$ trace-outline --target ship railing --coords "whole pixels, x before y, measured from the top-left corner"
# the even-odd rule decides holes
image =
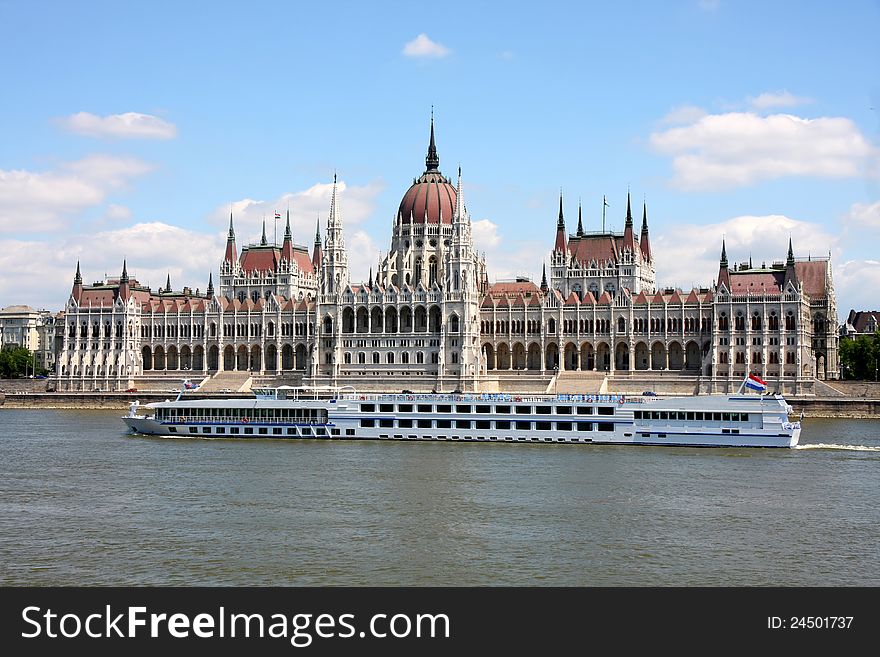
[[[179,416],[175,417],[164,418],[158,422],[164,424],[188,424],[209,425],[228,424],[244,426],[253,425],[286,425],[323,426],[327,424],[327,420],[308,419],[310,420],[292,418],[282,419],[273,419],[253,417],[249,417],[244,418],[231,416],[227,417],[221,416],[208,418],[192,416]]]
[[[340,395],[339,399],[344,401],[407,402],[440,402],[463,403],[498,402],[523,403],[546,403],[550,402],[573,403],[610,403],[638,402],[645,401],[639,397],[630,397],[620,394],[568,394],[546,395],[520,395],[505,393],[411,393],[359,393]]]

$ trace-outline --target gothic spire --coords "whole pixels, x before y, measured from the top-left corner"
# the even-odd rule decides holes
[[[540,287],[541,291],[545,294],[548,292],[549,288],[547,283],[546,272],[546,264],[542,264],[542,278]]]
[[[169,271],[167,277],[166,282],[165,293],[168,293],[172,291],[170,280],[170,273]]]
[[[78,259],[77,263],[77,267],[75,275],[74,282],[75,286],[77,284],[81,285],[82,283],[82,279],[80,271],[80,262]]]
[[[265,246],[268,245],[266,234],[265,217],[262,222],[262,227],[261,246]]]
[[[724,238],[722,238],[722,250],[718,277],[717,282],[718,286],[724,285],[725,288],[729,291],[731,290],[730,273],[729,273],[727,256],[726,251],[726,242]]]
[[[554,250],[563,254],[566,250],[567,238],[563,213],[563,204],[562,191],[560,190],[559,212],[556,233]]]
[[[286,217],[286,224],[284,240],[292,240],[292,234],[290,226],[290,212],[288,206]]]
[[[235,236],[233,224],[233,214],[231,209],[230,211],[230,218],[229,222],[228,241],[235,241]]]
[[[209,281],[206,293],[208,300],[214,296],[214,289],[212,276],[212,272],[209,272]]]
[[[798,285],[798,279],[796,270],[791,237],[790,236],[786,265],[786,271],[783,286],[784,288],[788,286],[789,282],[796,288]]]
[[[786,266],[793,267],[795,263],[794,260],[792,242],[791,236],[790,236],[788,249],[787,260]]]
[[[370,267],[369,273],[369,277],[368,281],[367,286],[370,290],[372,290],[373,284],[372,267]]]
[[[458,172],[458,179],[456,193],[456,205],[453,217],[453,221],[459,221],[464,219],[464,206],[461,168],[459,165]]]
[[[640,248],[645,259],[651,260],[651,252],[649,240],[649,235],[646,210],[646,203],[643,201],[643,215],[640,240]]]
[[[565,226],[564,222],[563,207],[563,197],[562,190],[560,190],[559,203],[559,210],[558,217],[557,228],[564,228]]]
[[[633,226],[633,222],[631,210],[630,193],[628,190],[627,197],[627,201],[626,222],[626,226],[631,227]]]
[[[439,158],[435,143],[434,129],[433,108],[432,106],[431,117],[430,140],[426,158],[426,171],[439,171]]]
[[[237,259],[235,240],[235,234],[233,224],[233,214],[231,209],[230,211],[230,219],[226,250],[224,258],[224,262],[228,262],[231,265],[235,263]]]
[[[728,268],[728,263],[726,251],[726,241],[723,237],[722,244],[722,248],[720,264],[721,268]]]
[[[129,277],[127,271],[127,263],[124,258],[122,273],[119,281],[118,296],[123,302],[127,302],[130,296]]]
[[[125,258],[124,260],[122,274],[120,279],[120,283],[128,283],[129,281],[129,277],[127,271],[127,262]]]
[[[581,203],[579,198],[578,211],[578,217],[577,236],[582,237],[584,233],[582,221],[582,208]]]

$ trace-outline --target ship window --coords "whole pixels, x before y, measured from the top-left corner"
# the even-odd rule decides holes
[[[486,420],[477,420],[475,425],[476,429],[490,429],[491,425],[490,421]]]
[[[361,412],[374,412],[375,410],[375,404],[361,404]]]
[[[664,411],[660,413],[660,419],[661,421],[665,420],[668,421],[669,417],[669,413]],[[601,408],[600,411],[602,410]]]
[[[177,428],[175,427],[170,427],[169,430],[171,432],[177,432]]]
[[[417,407],[419,413],[428,413],[432,412],[432,405],[428,404],[418,404]]]
[[[413,420],[409,419],[402,419],[398,420],[398,427],[403,428],[412,428],[413,424]]]
[[[452,409],[451,405],[437,405],[436,409],[438,413],[451,413]]]
[[[375,426],[375,420],[373,419],[361,419],[360,422],[360,426],[366,428],[371,428]]]
[[[417,426],[420,428],[431,428],[432,424],[432,420],[428,419],[419,419],[418,422]]]
[[[685,412],[678,412],[677,414],[677,418],[679,421],[683,421],[686,419],[686,415]]]
[[[661,413],[657,411],[652,411],[650,415],[652,420],[659,420]]]
[[[348,429],[348,428],[344,431],[346,431],[346,436],[354,436],[355,434],[355,430],[353,429]]]
[[[578,406],[577,409],[577,413],[580,415],[592,415],[593,413],[593,407],[587,406]]]
[[[202,428],[202,433],[206,434],[210,434],[211,432],[211,428],[206,426]]]
[[[282,428],[278,427],[274,427],[272,432],[274,436],[275,435],[279,435],[282,434]]]
[[[598,414],[601,415],[613,415],[614,413],[614,407],[599,407],[598,410]]]
[[[230,433],[233,434],[239,434],[240,432],[239,428],[237,427],[231,427],[230,429]]]
[[[610,432],[614,431],[614,423],[598,423],[598,428],[597,426],[598,431],[603,432]]]
[[[309,428],[302,428],[301,432],[303,436],[311,436],[313,431]]]
[[[721,413],[719,412],[717,412],[712,414],[712,419],[715,421],[721,421]]]
[[[572,422],[556,422],[556,429],[560,431],[572,431]]]
[[[536,409],[536,414],[541,415],[547,415],[552,413],[551,408],[550,406],[537,406]]]
[[[380,419],[379,422],[379,426],[382,428],[392,428],[393,426],[393,419]]]
[[[335,428],[331,430],[331,434],[335,436],[341,435],[340,434],[340,429],[335,429]]]
[[[451,428],[451,420],[437,420],[436,423],[436,427],[438,428],[442,428],[446,429]]]
[[[643,419],[642,418],[642,412],[640,411],[634,411],[634,419],[639,420]]]
[[[475,408],[475,412],[478,413],[482,413],[486,414],[491,413],[491,407],[488,405],[477,405]]]
[[[506,429],[504,430],[510,429],[510,421],[503,420],[499,420],[495,422],[495,428],[498,429]]]
[[[495,407],[496,413],[501,414],[510,414],[511,410],[510,411],[510,406],[506,405],[500,405]]]
[[[698,421],[703,421],[704,417],[702,412],[696,412],[695,415],[695,420]]]
[[[259,434],[264,435],[268,434],[268,428],[266,427],[260,427],[258,430]]]
[[[723,421],[728,422],[732,421],[731,420],[731,414],[729,413],[723,413],[722,416]]]
[[[456,420],[455,423],[456,428],[467,428],[467,429],[471,428],[471,420]]]
[[[740,432],[740,430],[738,429],[733,429],[731,430],[733,434],[739,434]]]
[[[188,432],[194,434],[197,433],[197,427],[190,427]]]
[[[413,412],[413,405],[411,404],[399,404],[398,407],[398,411],[400,412],[404,412],[409,413]]]
[[[722,434],[728,434],[730,433],[730,429],[724,428],[722,430]]]
[[[296,435],[296,429],[291,427],[287,429],[287,435]]]
[[[533,424],[529,421],[517,421],[515,424],[516,429],[519,430],[530,430],[531,428],[531,424]]]
[[[253,434],[253,428],[249,427],[244,429],[244,434]]]
[[[322,436],[326,436],[327,434],[326,429],[322,428],[317,428],[316,431],[316,435]]]
[[[592,423],[588,422],[577,422],[577,431],[592,431],[593,427]]]
[[[690,421],[693,421],[695,416],[694,412],[687,412],[686,415],[686,419]]]
[[[551,422],[543,421],[537,421],[535,425],[536,430],[542,430],[546,431],[551,430]]]
[[[456,412],[459,413],[465,413],[470,414],[472,411],[472,407],[469,405],[456,405]]]
[[[557,406],[556,409],[557,414],[572,414],[572,407],[566,406]]]
[[[516,413],[519,414],[531,414],[532,412],[532,407],[530,406],[516,406]]]
[[[379,404],[379,411],[382,412],[393,412],[394,410],[394,405],[392,404]]]

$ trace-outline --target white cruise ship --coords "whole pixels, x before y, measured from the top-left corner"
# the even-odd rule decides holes
[[[792,409],[780,395],[737,394],[664,398],[653,396],[593,395],[427,394],[361,394],[345,390],[283,387],[256,389],[254,398],[178,400],[153,403],[140,407],[136,401],[124,421],[135,433],[176,437],[322,439],[368,439],[520,443],[609,444],[717,447],[795,447],[800,437],[800,422],[788,421]]]

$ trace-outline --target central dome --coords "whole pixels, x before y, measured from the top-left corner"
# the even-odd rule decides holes
[[[455,186],[439,172],[439,158],[437,154],[434,137],[433,119],[432,118],[430,140],[426,161],[426,170],[413,184],[404,195],[398,210],[398,222],[420,224],[451,224],[457,197]]]

